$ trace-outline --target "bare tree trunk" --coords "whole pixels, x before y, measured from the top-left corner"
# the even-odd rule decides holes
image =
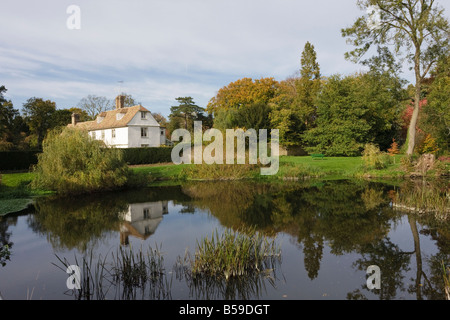
[[[414,108],[410,122],[408,132],[408,146],[407,153],[408,155],[412,155],[414,151],[415,143],[416,131],[416,127],[419,113],[420,103],[420,84],[418,85],[416,84],[414,107]]]
[[[412,155],[414,151],[416,134],[416,128],[419,112],[420,105],[421,87],[422,79],[420,73],[420,45],[419,49],[416,44],[415,63],[415,74],[416,82],[415,87],[414,104],[414,108],[410,122],[408,132],[408,146],[406,154],[408,155]]]

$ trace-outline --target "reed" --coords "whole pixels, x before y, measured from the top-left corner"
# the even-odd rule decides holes
[[[185,260],[188,262],[193,278],[198,276],[223,277],[227,280],[231,278],[256,274],[264,273],[268,270],[273,270],[276,264],[281,258],[280,250],[273,241],[257,232],[252,228],[238,232],[228,230],[220,234],[217,230],[213,232],[210,238],[206,237],[197,243],[197,250],[193,259],[188,252]]]
[[[167,279],[164,266],[164,260],[159,246],[155,249],[150,248],[145,253],[142,249],[135,253],[132,249],[120,247],[116,254],[112,253],[111,258],[107,255],[94,260],[92,253],[87,257],[83,257],[80,262],[75,256],[75,265],[80,266],[80,288],[71,290],[76,300],[103,300],[113,298],[113,299],[134,300],[139,298],[160,299],[171,299],[171,280]],[[65,272],[67,268],[70,264],[66,258],[61,258],[55,255],[62,266],[53,264]]]
[[[412,185],[408,184],[404,185],[396,195],[394,199],[394,206],[397,208],[413,211],[420,213],[433,213],[437,219],[448,220],[450,216],[450,199],[447,187],[443,187],[439,184],[436,185],[429,183],[419,181],[419,182]]]

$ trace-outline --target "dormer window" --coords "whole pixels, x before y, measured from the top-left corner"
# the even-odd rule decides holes
[[[127,108],[122,108],[124,109],[120,109],[116,114],[116,120],[118,121],[122,119],[127,112],[128,111]]]
[[[104,112],[100,113],[97,117],[97,123],[101,123],[104,119],[106,116],[106,112]]]

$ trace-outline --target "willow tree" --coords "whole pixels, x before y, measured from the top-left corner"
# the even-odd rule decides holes
[[[347,37],[347,41],[356,47],[354,50],[346,53],[346,58],[355,62],[362,62],[361,58],[373,47],[386,49],[377,51],[394,56],[402,62],[407,61],[414,70],[415,78],[414,109],[408,131],[408,142],[407,154],[412,155],[415,144],[416,126],[418,118],[422,84],[428,73],[435,65],[441,56],[449,51],[449,24],[444,14],[444,10],[433,0],[357,0],[358,7],[368,13],[358,18],[351,27],[340,30],[343,37]]]

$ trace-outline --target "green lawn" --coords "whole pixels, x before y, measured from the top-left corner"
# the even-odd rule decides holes
[[[306,176],[308,172],[312,175],[334,177],[361,177],[365,176],[378,177],[396,177],[403,176],[405,173],[400,170],[400,166],[402,155],[395,155],[395,161],[386,168],[378,170],[365,170],[362,157],[326,157],[322,159],[313,158],[309,156],[284,156],[280,157],[280,167],[279,174],[283,176],[288,175],[290,171],[296,172],[300,169]]]
[[[318,158],[313,158],[309,156],[281,156],[280,159],[280,168],[287,165],[298,165],[303,166],[317,172],[318,170],[327,174],[339,174],[350,175],[356,172],[362,168],[363,164],[361,157],[326,157],[322,159]]]
[[[153,178],[166,180],[170,179],[175,180],[179,179],[182,171],[185,167],[189,166],[189,164],[174,165],[175,164],[165,164],[163,165],[156,165],[142,166],[132,167],[132,170],[137,173],[146,173],[150,174]]]
[[[277,177],[287,176],[292,173],[300,172],[305,175],[320,176],[360,177],[366,175],[375,176],[398,176],[404,174],[399,170],[401,155],[396,155],[394,163],[388,166],[388,168],[380,170],[364,170],[361,157],[326,157],[323,159],[314,159],[309,156],[280,156],[280,168]],[[170,164],[159,165],[137,166],[130,168],[135,172],[149,174],[157,180],[180,180],[183,169],[195,165],[185,164],[178,165]],[[35,173],[12,173],[2,175],[2,187],[8,187],[15,188],[26,185],[32,181]]]
[[[34,173],[28,172],[26,173],[18,173],[6,174],[2,174],[2,179],[1,184],[2,186],[13,187],[18,187],[19,185],[26,184],[30,183],[33,179],[34,175]]]

